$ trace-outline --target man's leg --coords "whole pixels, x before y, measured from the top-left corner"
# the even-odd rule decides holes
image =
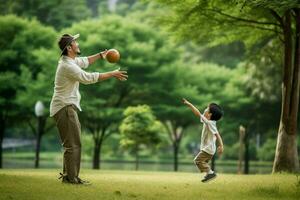
[[[56,123],[58,128],[63,147],[64,147],[64,169],[66,174],[69,181],[73,183],[77,183],[77,179],[80,169],[81,142],[80,141],[80,125],[79,121],[78,116],[74,107],[72,106],[66,106],[58,112],[55,116]]]

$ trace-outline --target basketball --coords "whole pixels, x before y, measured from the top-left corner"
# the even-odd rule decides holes
[[[120,57],[120,55],[118,51],[119,50],[113,49],[109,49],[107,52],[106,56],[106,60],[111,63],[115,63],[119,61]]]

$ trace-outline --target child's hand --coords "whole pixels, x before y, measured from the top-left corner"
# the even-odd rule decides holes
[[[183,104],[187,105],[189,102],[184,98],[182,98],[182,100]]]
[[[217,151],[220,156],[222,154],[224,150],[223,146],[218,146]]]

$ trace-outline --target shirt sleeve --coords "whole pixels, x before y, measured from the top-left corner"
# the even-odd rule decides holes
[[[88,67],[89,66],[89,62],[87,57],[77,57],[75,58],[75,62],[80,68],[84,69]]]
[[[98,81],[100,74],[101,73],[96,72],[90,73],[83,70],[77,65],[73,64],[75,65],[67,65],[64,67],[66,75],[67,76],[70,78],[80,82],[80,83],[87,84],[92,84],[98,82]]]
[[[200,122],[203,123],[208,123],[209,121],[204,115],[200,114]]]
[[[216,124],[216,122],[212,121],[207,119],[204,115],[200,114],[200,122],[206,124],[208,128],[212,134],[217,134],[218,132]]]
[[[208,124],[207,122],[207,125],[211,133],[215,135],[216,134],[218,133],[218,130],[215,122],[211,121],[210,120]]]

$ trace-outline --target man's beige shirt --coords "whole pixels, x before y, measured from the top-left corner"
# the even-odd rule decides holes
[[[54,116],[59,110],[68,105],[74,104],[81,112],[80,102],[81,96],[79,92],[79,83],[90,84],[98,82],[99,77],[99,73],[97,72],[90,73],[83,70],[89,66],[89,62],[87,57],[77,57],[74,59],[66,56],[62,56],[58,64],[56,72],[55,79],[54,93],[51,101],[50,108],[50,117]]]

